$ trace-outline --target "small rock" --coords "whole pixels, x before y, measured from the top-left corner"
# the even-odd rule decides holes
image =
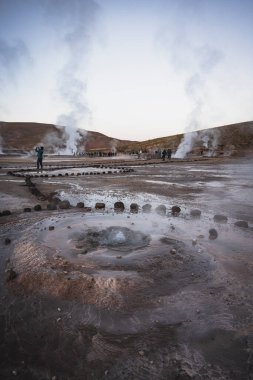
[[[176,254],[176,249],[172,248],[170,251],[171,254]]]
[[[49,228],[49,232],[50,231],[54,230],[56,228],[53,226],[49,226],[48,230]]]
[[[59,307],[56,309],[60,312],[61,312],[61,308]]]
[[[91,212],[92,210],[92,208],[90,207],[84,207],[83,211],[84,209],[84,212]]]
[[[216,229],[213,228],[209,230],[209,239],[211,240],[215,240],[218,236],[218,231],[217,233]]]
[[[11,239],[7,238],[5,238],[5,242],[4,240],[5,245],[9,245],[11,243]]]
[[[142,206],[142,211],[145,213],[150,213],[152,208],[152,205],[150,204],[146,204]]]
[[[117,259],[122,259],[122,256],[116,256]]]
[[[3,210],[1,214],[2,216],[6,216],[11,215],[11,211],[9,210]]]
[[[62,200],[64,201],[60,201],[59,204],[59,208],[62,209],[69,209],[71,206],[69,201],[67,200]]]
[[[17,371],[15,370],[13,370],[12,373],[15,377],[17,375]]]
[[[248,222],[246,221],[238,221],[233,224],[236,226],[242,228],[248,228]]]
[[[9,270],[8,268],[5,272],[6,283],[7,282],[11,281],[17,277],[17,273],[11,268]]]
[[[124,203],[120,201],[116,202],[114,204],[114,210],[117,212],[123,212],[125,208]]]
[[[78,202],[76,206],[76,208],[84,208],[84,203],[82,202]]]
[[[58,376],[54,376],[50,379],[53,380],[58,380],[57,377]]]
[[[214,214],[213,220],[218,223],[227,223],[228,219],[225,215],[216,214],[215,216]]]
[[[131,203],[130,206],[130,212],[133,213],[138,213],[139,209],[139,208],[138,204],[134,203]]]
[[[101,202],[97,202],[95,205],[95,209],[100,210],[101,209],[105,209],[105,203]]]
[[[181,211],[181,208],[178,206],[172,206],[171,211],[173,216],[178,216]]]
[[[190,215],[193,217],[197,218],[201,216],[201,211],[198,209],[193,209],[190,211]]]
[[[197,240],[195,239],[192,240],[192,244],[194,247],[197,243]]]
[[[162,215],[166,215],[166,206],[164,205],[160,205],[156,207],[155,210],[157,214]]]
[[[38,204],[34,206],[34,210],[37,211],[41,211],[42,209],[41,205],[39,204]]]
[[[139,350],[141,351],[138,351],[139,355],[144,356],[145,354],[143,350]]]
[[[31,212],[31,208],[30,207],[26,207],[26,209],[25,207],[23,211],[26,212]]]

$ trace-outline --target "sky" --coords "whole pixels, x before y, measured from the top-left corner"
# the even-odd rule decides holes
[[[117,139],[143,140],[245,121],[253,120],[253,37],[253,0],[75,0],[0,0],[0,121],[13,121],[50,123],[100,132]]]

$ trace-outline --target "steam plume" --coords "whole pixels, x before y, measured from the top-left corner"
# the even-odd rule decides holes
[[[59,78],[57,91],[60,97],[66,105],[66,112],[58,116],[57,120],[57,124],[65,127],[65,131],[68,136],[66,149],[64,153],[71,154],[76,151],[77,140],[79,139],[78,128],[81,128],[81,124],[90,112],[85,99],[85,95],[87,87],[87,80],[84,75],[91,43],[92,28],[94,27],[96,15],[98,11],[98,6],[94,0],[74,0],[70,2],[69,0],[55,0],[48,2],[48,11],[56,25],[57,33],[61,31],[61,35],[57,35],[64,44],[68,54],[68,60],[62,69],[59,73]]]
[[[207,89],[208,85],[207,80],[208,76],[214,68],[220,61],[222,59],[222,55],[220,51],[207,45],[205,45],[195,50],[195,56],[197,59],[196,72],[192,76],[187,79],[185,86],[185,90],[187,95],[191,101],[193,105],[193,107],[186,130],[186,132],[202,129],[206,127],[202,121],[202,115],[207,98]],[[179,146],[177,151],[174,156],[176,158],[184,158],[189,151],[193,148],[197,135],[192,133],[186,133],[182,141]]]

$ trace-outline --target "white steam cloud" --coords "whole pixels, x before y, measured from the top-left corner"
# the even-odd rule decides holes
[[[195,57],[197,57],[196,72],[192,76],[187,79],[185,86],[185,92],[193,104],[193,108],[189,117],[189,121],[186,127],[186,132],[183,139],[178,148],[174,156],[176,158],[184,158],[187,154],[193,148],[196,137],[195,133],[186,133],[206,128],[206,125],[203,125],[202,118],[205,104],[208,100],[207,98],[208,76],[210,73],[220,61],[222,59],[222,55],[220,51],[207,45],[195,50]]]
[[[82,126],[85,117],[91,113],[86,102],[85,97],[87,86],[87,80],[85,77],[85,70],[88,58],[96,16],[99,8],[96,2],[92,0],[54,0],[48,2],[48,13],[55,26],[54,30],[56,34],[56,38],[60,40],[64,45],[68,55],[68,59],[59,73],[58,78],[58,86],[57,91],[61,100],[65,103],[66,111],[58,116],[57,121],[57,126],[63,126],[67,136],[67,143],[63,153],[68,154],[72,154],[76,152],[80,135],[78,131]]]
[[[215,47],[207,43],[194,42],[189,39],[186,27],[182,26],[176,35],[170,33],[169,28],[164,28],[159,35],[159,39],[169,58],[170,64],[176,74],[180,76],[184,82],[184,91],[192,107],[187,119],[185,130],[186,133],[174,157],[179,158],[183,158],[192,149],[196,135],[191,133],[187,133],[206,128],[205,121],[205,113],[208,108],[209,81],[212,76],[213,72],[223,59],[223,53]],[[175,19],[181,18],[177,13]],[[178,12],[177,7],[174,12]]]

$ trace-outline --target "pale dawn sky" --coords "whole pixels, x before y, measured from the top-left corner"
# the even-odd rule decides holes
[[[95,0],[0,0],[0,121],[27,121],[51,123],[101,132],[109,136],[122,139],[141,140],[233,123],[253,120],[253,37],[253,0],[245,0]]]

